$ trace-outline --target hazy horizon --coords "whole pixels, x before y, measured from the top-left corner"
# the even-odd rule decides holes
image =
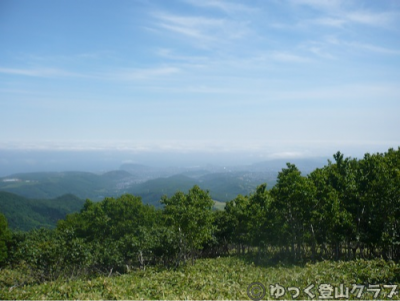
[[[157,167],[197,167],[210,165],[221,166],[231,166],[250,165],[266,161],[285,160],[291,163],[304,159],[324,161],[327,165],[327,159],[332,159],[333,154],[340,150],[347,157],[360,159],[367,153],[386,152],[389,148],[374,146],[365,151],[355,148],[332,149],[328,154],[326,149],[295,151],[278,152],[273,150],[267,151],[239,151],[235,150],[209,151],[171,151],[159,150],[147,151],[143,150],[93,149],[37,149],[33,148],[17,149],[0,149],[0,178],[18,173],[33,172],[48,172],[81,171],[100,173],[119,169],[122,164],[131,163]],[[397,149],[398,145],[391,147]]]

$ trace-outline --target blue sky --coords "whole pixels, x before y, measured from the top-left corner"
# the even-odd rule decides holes
[[[0,149],[51,149],[76,150],[115,149],[136,151],[211,152],[252,152],[268,157],[330,155],[338,150],[360,153],[382,151],[400,146],[400,0],[369,1],[351,0],[268,0],[228,1],[206,0],[112,1],[94,0],[79,1],[69,0],[1,0],[0,6]]]

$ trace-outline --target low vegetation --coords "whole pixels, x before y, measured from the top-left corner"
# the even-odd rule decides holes
[[[398,294],[388,298],[392,289],[382,287],[395,283],[399,284],[400,265],[393,262],[388,262],[381,260],[356,260],[348,262],[333,262],[325,261],[314,264],[297,265],[280,263],[270,266],[258,266],[244,257],[222,257],[213,259],[200,259],[193,265],[188,265],[175,269],[168,269],[157,267],[150,267],[143,270],[135,270],[123,275],[112,274],[89,278],[62,278],[37,284],[34,279],[21,272],[3,270],[0,276],[0,299],[58,299],[90,299],[94,300],[103,299],[109,300],[122,299],[165,299],[169,300],[186,299],[205,300],[216,299],[231,299],[248,300],[247,289],[252,282],[259,282],[266,287],[266,296],[262,299],[277,299],[272,293],[270,286],[278,284],[285,288],[285,294],[278,299],[291,299],[293,292],[289,292],[287,288],[294,287],[299,288],[300,294],[297,299],[312,299],[303,291],[311,285],[315,286],[310,292],[317,298],[321,295],[318,289],[320,284],[330,284],[334,287],[338,287],[342,284],[349,289],[349,299],[357,299],[358,290],[350,293],[354,284],[365,285],[361,296],[363,300],[373,299],[374,291],[367,291],[369,284],[379,284],[381,289],[378,299],[386,299],[399,300]]]

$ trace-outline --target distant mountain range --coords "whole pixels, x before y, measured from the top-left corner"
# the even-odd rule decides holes
[[[14,174],[7,177],[0,178],[0,191],[7,191],[24,197],[36,199],[51,199],[66,194],[72,194],[82,199],[88,198],[95,201],[100,200],[107,196],[118,196],[124,193],[131,193],[142,197],[144,203],[158,205],[160,197],[164,194],[169,196],[179,190],[186,191],[195,185],[199,185],[203,189],[207,189],[215,200],[225,202],[234,198],[239,194],[245,195],[252,192],[260,183],[267,183],[270,189],[275,183],[278,172],[283,168],[288,160],[278,159],[245,166],[234,166],[228,167],[209,165],[198,167],[178,167],[160,168],[136,164],[123,164],[119,170],[110,171],[102,174],[97,174],[86,172],[43,172]],[[316,158],[314,159],[302,159],[292,160],[304,174],[326,164],[326,159]]]
[[[0,211],[8,217],[10,226],[15,229],[25,230],[37,227],[54,227],[57,220],[63,218],[69,213],[79,211],[87,198],[97,202],[109,196],[115,197],[125,193],[129,193],[141,197],[144,204],[151,204],[157,207],[161,206],[159,201],[163,195],[171,196],[178,191],[186,192],[195,185],[199,185],[202,189],[209,190],[211,196],[216,202],[216,208],[223,208],[225,202],[232,200],[239,194],[244,195],[252,193],[259,184],[266,183],[270,189],[276,182],[277,174],[286,164],[287,160],[273,160],[245,166],[235,166],[227,167],[211,165],[192,167],[181,167],[159,168],[136,164],[123,164],[120,169],[100,174],[85,172],[42,172],[14,174],[0,179]],[[305,175],[318,167],[322,167],[327,163],[326,159],[318,158],[312,159],[292,160]]]

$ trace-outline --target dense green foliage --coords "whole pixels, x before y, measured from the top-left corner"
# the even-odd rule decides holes
[[[14,230],[28,231],[35,228],[39,228],[43,227],[48,228],[55,228],[57,221],[66,217],[66,215],[78,211],[82,208],[84,201],[71,194],[64,195],[54,199],[44,199],[40,200],[34,199],[28,199],[11,193],[0,191],[0,210],[7,218],[10,228]]]
[[[8,228],[8,225],[6,217],[2,214],[0,212],[0,265],[5,262],[8,256],[8,252],[7,245],[11,237],[11,233]]]
[[[326,260],[355,260],[352,264],[342,264],[343,270],[349,273],[345,278],[329,278],[330,270],[316,274],[308,274],[299,280],[303,285],[313,276],[320,281],[378,283],[399,283],[399,266],[394,263],[400,259],[400,148],[383,154],[366,154],[363,159],[345,158],[339,151],[326,166],[303,176],[296,166],[290,163],[279,173],[276,185],[268,191],[266,183],[257,187],[253,193],[246,195],[239,195],[219,211],[212,211],[213,201],[209,192],[194,186],[186,193],[178,191],[174,195],[161,197],[162,208],[142,204],[141,197],[125,194],[118,198],[107,198],[97,203],[87,200],[80,211],[69,215],[58,223],[56,229],[42,229],[24,233],[14,232],[11,237],[1,233],[8,233],[6,224],[0,220],[0,238],[4,237],[2,264],[9,273],[24,271],[23,283],[39,283],[78,276],[82,278],[126,273],[136,269],[155,271],[155,268],[191,269],[185,264],[201,257],[214,257],[237,254],[259,265],[273,265],[279,262],[300,264]],[[185,297],[181,291],[176,292],[167,285],[164,290],[170,293],[160,296],[158,290],[135,294],[137,288],[127,291],[119,287],[110,295],[103,295],[111,290],[99,290],[102,298],[121,297],[166,298]],[[359,258],[366,259],[382,259],[371,262],[371,269],[382,268],[383,272],[363,271],[357,264]],[[210,289],[206,295],[193,295],[207,298],[224,297],[226,292]],[[86,284],[77,284],[77,293],[72,295],[53,295],[57,298],[76,296],[87,291]],[[46,296],[52,293],[46,288],[42,286],[33,288]],[[243,288],[239,288],[235,294],[225,296],[234,298],[243,297]],[[40,296],[35,293],[26,296],[22,291],[19,297]]]
[[[195,186],[186,194],[179,192],[170,198],[166,197],[162,198],[161,203],[165,205],[165,207],[163,211],[167,226],[171,228],[173,232],[177,234],[177,245],[179,249],[179,255],[178,260],[182,259],[185,261],[187,257],[194,258],[197,250],[201,250],[204,244],[212,238],[213,230],[213,221],[212,210],[213,202],[208,192],[202,190],[197,186]]]

